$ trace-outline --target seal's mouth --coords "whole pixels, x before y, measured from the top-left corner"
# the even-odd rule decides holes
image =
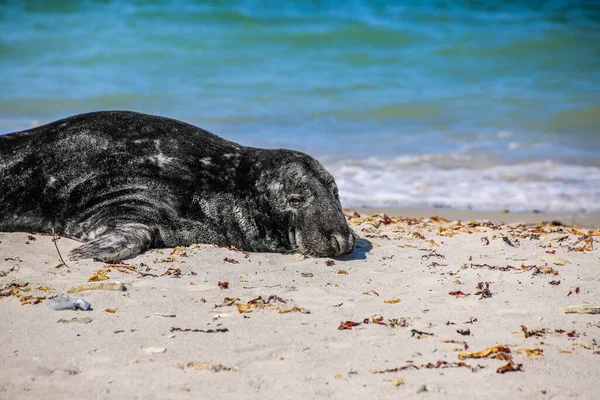
[[[294,228],[290,228],[288,232],[288,239],[293,250],[298,250],[298,241],[296,236],[297,234],[297,230]]]

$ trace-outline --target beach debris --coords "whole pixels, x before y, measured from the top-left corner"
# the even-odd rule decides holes
[[[411,337],[415,337],[418,339],[422,339],[426,336],[434,336],[434,334],[417,330],[418,329],[411,329]]]
[[[462,329],[458,329],[456,332],[464,336],[467,336],[471,334],[471,332],[469,328],[468,328],[464,330]]]
[[[49,308],[57,311],[60,310],[78,310],[87,311],[91,309],[91,304],[81,298],[72,299],[68,297],[58,297],[47,302]]]
[[[522,368],[522,364],[514,364],[512,360],[510,360],[507,364],[499,368],[498,368],[496,372],[502,374],[508,372],[523,371]]]
[[[68,270],[70,268],[69,267],[65,262],[59,249],[57,242],[62,238],[57,234],[55,232],[54,227],[52,227],[52,242],[53,242],[60,261],[60,264],[56,265],[55,268],[59,268],[64,265]]]
[[[420,239],[424,240],[426,239],[424,235],[421,233],[417,231],[414,231],[410,234],[413,236]]]
[[[187,250],[188,249],[184,246],[176,246],[170,253],[170,255],[176,255],[182,257],[188,257]]]
[[[448,293],[449,295],[456,296],[456,298],[460,298],[458,297],[464,298],[470,296],[470,293],[465,293],[461,291],[453,291]]]
[[[511,247],[515,247],[515,246],[507,236],[502,236],[502,239],[505,243]]]
[[[389,304],[396,304],[400,302],[400,299],[396,298],[391,298],[393,299],[384,300],[384,303]]]
[[[97,281],[109,280],[110,278],[109,274],[111,270],[109,269],[111,268],[103,268],[105,269],[100,269],[96,271],[93,275],[88,278],[88,282]]]
[[[301,277],[306,278],[311,278],[315,275],[312,273],[303,272],[302,274],[301,272]]]
[[[392,385],[396,387],[399,386],[405,385],[405,381],[396,377],[392,378]]]
[[[400,327],[408,327],[409,325],[405,318],[400,318],[388,319],[386,324],[382,315],[375,315],[371,317],[363,319],[363,322],[346,321],[342,321],[338,327],[338,330],[350,330],[354,327],[363,324],[367,325],[372,323],[379,325],[387,326],[391,328]]]
[[[276,308],[276,310],[279,314],[280,313],[300,312],[301,313],[310,314],[310,310],[303,308],[299,308],[301,307],[294,306],[287,308],[280,306]]]
[[[179,278],[181,274],[181,268],[169,267],[164,273],[159,276],[170,276],[174,278]]]
[[[407,327],[409,326],[408,321],[404,318],[394,318],[392,319],[388,319],[389,326],[392,328],[397,327],[395,326],[402,327]]]
[[[478,352],[462,352],[458,354],[458,358],[462,360],[469,358],[487,358],[488,356],[492,356],[495,358],[499,358],[504,359],[504,355],[499,357],[496,355],[503,354],[510,354],[511,352],[508,346],[501,345],[496,346],[484,349]]]
[[[346,270],[340,269],[342,270],[338,270],[337,273],[338,274],[342,275],[346,275],[348,274]]]
[[[441,264],[434,261],[427,265],[427,267],[434,267],[447,266],[447,264]]]
[[[485,246],[488,246],[490,243],[489,239],[487,237],[483,237],[482,236],[481,241]]]
[[[489,289],[490,283],[488,282],[479,282],[477,286],[478,291],[473,294],[476,295],[480,295],[480,299],[488,298],[492,298],[492,294]]]
[[[84,317],[80,318],[76,317],[74,317],[70,319],[60,319],[56,322],[59,323],[65,324],[72,323],[80,323],[87,324],[93,321],[93,319],[89,317]]]
[[[229,287],[229,282],[227,281],[222,281],[224,282],[219,281],[218,283],[218,287],[222,290],[224,289],[228,289]]]
[[[380,215],[380,218],[378,222],[385,225],[389,225],[394,223],[394,221],[391,217],[386,214],[382,214],[384,215]]]
[[[54,291],[55,289],[52,288],[44,285],[34,288],[36,289],[35,290],[43,291],[47,293],[50,293]]]
[[[330,259],[325,261],[326,266],[331,266],[335,265],[335,261]]]
[[[471,263],[468,267],[465,263],[461,268],[463,269],[470,268],[486,268],[490,270],[497,270],[501,271],[518,270],[518,268],[509,265],[505,267],[501,267],[487,264],[488,263],[480,264]]]
[[[225,257],[223,260],[225,262],[233,264],[239,264],[239,262],[232,258]]]
[[[278,302],[285,303],[287,302],[280,297],[275,295],[271,295],[265,300],[260,296],[257,298],[251,300],[247,303],[235,303],[239,313],[249,313],[257,309],[264,309],[266,308],[271,309],[283,314],[293,312],[297,312],[305,314],[309,314],[312,312],[310,310],[305,308],[294,306],[288,308],[281,306],[276,306],[270,302]],[[232,306],[234,303],[230,303]]]
[[[577,287],[573,290],[570,290],[567,295],[567,297],[573,294],[573,293],[578,294],[580,293],[580,289],[581,288]]]
[[[561,281],[559,280],[552,280],[554,281],[550,281],[549,284],[553,286],[556,286],[561,284]]]
[[[464,322],[466,324],[473,324],[479,320],[475,317],[470,317],[468,321]]]
[[[205,370],[209,370],[215,372],[227,371],[230,372],[237,372],[239,368],[235,367],[231,367],[225,366],[221,364],[214,364],[206,362],[196,361],[191,361],[193,362],[175,364],[175,367],[183,370],[186,369]]]
[[[525,338],[528,338],[533,336],[536,337],[542,337],[548,333],[548,329],[544,328],[535,330],[528,330],[526,326],[525,325],[521,325],[521,329],[523,333]]]
[[[362,293],[364,295],[374,295],[378,297],[380,296],[378,292],[374,290],[370,289],[372,290],[368,290]]]
[[[583,235],[570,247],[568,247],[568,250],[577,252],[592,251],[593,249],[593,244],[594,240],[591,235]],[[581,244],[578,247],[577,244]]]
[[[266,303],[274,302],[287,303],[287,301],[280,297],[276,295],[270,295],[267,299]],[[259,298],[261,298],[260,296]]]
[[[439,254],[436,250],[432,250],[434,251],[430,251],[428,254],[421,256],[422,261],[423,260],[428,260],[432,257],[440,258],[445,259],[445,256],[441,254]]]
[[[241,299],[234,297],[225,297],[222,303],[214,305],[214,308],[226,307],[231,306],[237,301]]]
[[[175,318],[176,316],[176,314],[172,313],[162,313],[156,312],[152,314],[155,316],[156,316],[168,318]]]
[[[523,348],[521,349],[517,349],[515,353],[520,354],[525,353],[527,357],[535,359],[539,357],[543,357],[543,350],[538,348],[531,349],[527,348]]]
[[[46,286],[30,287],[28,282],[11,281],[13,282],[4,283],[0,288],[0,297],[14,296],[18,298],[22,305],[31,304],[38,304],[42,302],[47,297],[45,296],[35,295],[30,293],[37,291],[50,292],[54,290]],[[27,292],[28,294],[23,293]]]
[[[230,331],[226,328],[206,329],[207,330],[201,329],[181,328],[175,327],[171,327],[169,332],[179,332],[200,333],[225,333]]]
[[[568,313],[569,314],[573,313],[582,314],[600,314],[600,304],[590,304],[588,305],[572,305],[568,306],[563,309],[564,313]]]
[[[117,309],[118,311],[118,306],[117,308],[106,308],[104,311],[108,313],[116,313]]]
[[[160,347],[150,347],[142,349],[144,352],[150,354],[162,354],[166,352],[167,350],[166,348]]]
[[[350,320],[346,321],[342,321],[338,327],[337,329],[340,330],[352,330],[352,328],[358,326],[362,324],[360,322],[348,321]]]
[[[458,341],[453,339],[451,340],[442,340],[442,343],[446,343],[459,344],[464,346],[464,349],[465,351],[469,349],[469,346],[467,342],[465,341]],[[458,351],[458,349],[454,349],[453,351]]]
[[[466,368],[470,369],[474,372],[485,367],[479,365],[475,368],[468,364],[464,362],[450,362],[442,360],[438,360],[437,362],[433,363],[431,362],[423,364],[418,365],[411,363],[398,367],[383,369],[385,370],[381,370],[373,369],[369,371],[373,374],[395,373],[406,370],[435,369],[458,368]]]
[[[20,290],[24,290],[26,291],[30,289],[23,289],[28,286],[28,282],[24,282],[12,281],[14,282],[4,283],[0,288],[0,297],[18,296]]]

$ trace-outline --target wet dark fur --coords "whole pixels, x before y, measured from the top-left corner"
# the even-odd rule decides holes
[[[203,129],[172,119],[125,111],[111,111],[78,115],[25,131],[0,136],[0,231],[23,231],[50,232],[53,228],[62,235],[87,242],[69,254],[71,259],[92,258],[115,260],[135,255],[151,247],[170,247],[195,243],[210,243],[235,246],[251,251],[297,251],[318,256],[331,256],[352,252],[355,240],[342,212],[333,178],[318,161],[303,153],[287,150],[269,150],[246,147],[223,139]]]

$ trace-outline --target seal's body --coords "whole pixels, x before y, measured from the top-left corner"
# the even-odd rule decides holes
[[[317,256],[334,256],[348,253],[354,248],[354,236],[342,212],[334,180],[320,163],[308,155],[294,151],[251,148],[228,141],[200,128],[172,119],[125,111],[105,111],[74,116],[32,129],[0,136],[0,231],[59,232],[65,236],[87,242],[69,254],[71,259],[94,258],[117,260],[135,255],[151,247],[170,247],[195,243],[210,243],[235,246],[246,250],[275,252],[294,251]]]

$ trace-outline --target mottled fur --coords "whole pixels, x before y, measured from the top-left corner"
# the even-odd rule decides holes
[[[87,242],[69,254],[71,259],[96,258],[115,260],[135,255],[151,247],[170,247],[195,243],[210,243],[235,246],[251,251],[295,251],[318,256],[341,255],[353,250],[354,236],[343,215],[334,180],[319,162],[304,153],[287,150],[271,150],[246,147],[223,139],[203,129],[172,119],[125,111],[110,111],[78,115],[25,131],[0,136],[0,231],[27,231],[50,232],[53,228],[65,236]]]

